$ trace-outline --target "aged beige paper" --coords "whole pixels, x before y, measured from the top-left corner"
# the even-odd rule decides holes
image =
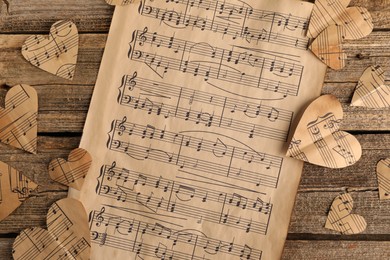
[[[20,206],[30,195],[30,193],[39,186],[33,182],[24,175],[12,167],[5,163],[0,161],[0,222],[4,219]]]
[[[360,143],[354,136],[346,132],[340,130],[340,125],[343,118],[343,110],[341,104],[335,96],[331,95],[324,95],[312,102],[307,108],[298,125],[291,142],[286,156],[288,156],[318,165],[330,168],[342,168],[353,165],[361,158],[362,150]]]
[[[116,8],[114,17],[80,147],[89,151],[94,159],[80,194],[74,191],[71,195],[78,196],[85,206],[89,215],[92,243],[91,259],[277,259],[281,256],[302,168],[302,162],[285,156],[293,121],[305,106],[319,96],[326,68],[307,48],[308,40],[306,33],[313,4],[293,0],[279,1],[194,0],[162,1],[144,0],[139,3]]]
[[[32,259],[37,260],[55,259],[72,260],[86,260],[90,259],[91,241],[88,226],[88,218],[82,203],[75,199],[68,198],[57,201],[53,204],[48,211],[46,220],[48,231],[38,227],[23,230],[16,238],[13,245],[13,260],[28,260]]]
[[[35,66],[52,74],[69,80],[73,80],[77,61],[79,39],[78,30],[75,24],[70,21],[58,21],[52,25],[48,36],[44,35],[35,35],[28,37],[22,47],[22,54],[26,60]]]
[[[389,200],[390,198],[390,158],[388,158],[380,161],[377,165],[377,174],[379,190],[379,196],[381,200]]]
[[[325,226],[326,228],[340,232],[345,235],[349,235],[361,233],[366,229],[367,225],[366,221],[362,216],[355,214],[351,214],[353,207],[354,203],[352,198],[350,194],[343,194],[336,197],[333,202],[331,206]]]
[[[68,161],[62,158],[58,158],[51,161],[48,168],[51,179],[58,182],[75,189],[80,190],[84,182],[85,177],[89,170],[92,160],[91,155],[85,150],[81,148],[76,148],[69,153]]]

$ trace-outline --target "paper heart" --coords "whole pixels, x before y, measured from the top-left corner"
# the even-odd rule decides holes
[[[37,188],[37,184],[36,184],[15,169],[11,167],[7,164],[3,162],[0,162],[0,221],[7,217],[9,215],[17,208],[29,197],[31,191],[35,190]]]
[[[388,159],[382,160],[380,161],[377,166],[377,174],[379,189],[379,195],[381,200],[389,200],[390,198],[390,158],[386,158]]]
[[[308,29],[308,33],[311,38],[315,38],[324,30],[331,25],[343,26],[346,30],[345,39],[359,39],[368,35],[372,32],[374,25],[373,27],[372,17],[366,8],[358,7],[351,7],[347,8],[351,0],[316,0]]]
[[[51,178],[55,181],[59,182],[67,186],[80,190],[84,182],[84,179],[87,174],[92,162],[92,158],[90,154],[85,150],[81,148],[77,148],[70,153],[67,161],[61,158],[55,159],[50,162],[49,167],[49,174]]]
[[[343,168],[354,164],[360,159],[362,152],[361,147],[357,139],[353,136],[340,130],[339,127],[343,117],[343,111],[340,103],[337,98],[331,95],[325,95],[320,97],[310,104],[303,115],[298,125],[295,133],[287,152],[288,156],[318,165],[330,168]]]
[[[385,108],[390,107],[390,86],[385,85],[385,81],[384,72],[380,66],[372,66],[367,68],[360,79],[356,88],[351,104],[351,106],[359,106],[373,108]]]
[[[76,25],[70,21],[58,21],[52,25],[50,32],[48,37],[37,35],[28,37],[22,48],[22,54],[26,60],[30,62],[33,65],[39,68],[55,75],[66,79],[73,80],[77,60],[79,40],[78,31]]]
[[[47,215],[47,230],[39,228],[32,228],[22,231],[15,240],[13,246],[13,256],[15,260],[25,260],[32,259],[36,260],[51,259],[89,259],[90,253],[90,236],[87,215],[83,206],[78,200],[68,198],[56,202],[51,206]]]
[[[140,0],[105,0],[107,4],[108,3],[110,5],[122,5],[120,6],[127,5],[133,3],[135,3],[139,1]]]
[[[345,29],[342,27],[334,25],[331,25],[322,32],[312,43],[309,48],[320,60],[331,68],[335,70],[341,69],[345,67],[345,61],[347,58],[347,56],[343,50],[342,45],[344,39],[345,33]]]
[[[5,108],[0,108],[0,142],[4,143],[29,152],[35,154],[37,151],[37,125],[38,103],[38,98],[35,89],[27,85],[18,85],[11,88],[6,95],[5,100]]]
[[[356,234],[363,232],[366,228],[367,224],[365,220],[362,216],[355,214],[351,214],[353,207],[353,200],[350,194],[343,194],[336,197],[333,202],[330,210],[328,216],[325,226],[325,228],[337,231],[347,235]]]

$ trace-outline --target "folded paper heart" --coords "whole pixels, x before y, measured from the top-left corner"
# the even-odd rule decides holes
[[[345,28],[345,39],[359,39],[368,35],[372,32],[374,25],[373,27],[372,17],[366,8],[358,7],[348,7],[351,0],[316,0],[313,10],[308,30],[308,34],[311,38],[315,38],[328,27],[331,25],[341,26]]]
[[[59,182],[67,186],[80,190],[84,182],[84,179],[87,174],[89,169],[92,162],[92,158],[89,153],[85,150],[81,148],[77,148],[71,152],[69,156],[67,161],[61,158],[52,160],[49,165],[49,174],[51,178],[55,181]]]
[[[379,66],[375,65],[370,67],[366,69],[359,81],[354,94],[351,104],[351,106],[359,106],[371,108],[385,108],[390,107],[390,86],[385,85],[385,80],[384,73],[383,69]]]
[[[29,196],[31,192],[37,188],[37,184],[36,184],[15,169],[11,167],[7,164],[3,162],[0,162],[0,221],[7,217],[9,215],[25,201]]]
[[[73,80],[77,61],[79,39],[77,27],[72,21],[58,21],[52,25],[48,38],[41,35],[36,35],[28,37],[22,47],[22,54],[26,60],[30,62],[33,65],[39,68],[55,75],[69,80]]]
[[[342,26],[331,25],[322,32],[312,43],[309,48],[319,59],[329,67],[335,70],[339,70],[345,67],[345,62],[347,58],[346,54],[343,50],[342,44],[344,40],[345,34],[345,30]]]
[[[337,231],[343,234],[348,235],[357,234],[362,232],[366,229],[367,225],[366,221],[362,216],[355,214],[351,214],[353,207],[353,200],[350,194],[343,194],[336,197],[333,202],[330,210],[328,216],[325,226],[325,228]]]
[[[104,0],[110,5],[121,5],[121,6],[130,4],[139,2],[141,0]]]
[[[15,240],[13,246],[13,257],[15,260],[30,259],[38,260],[49,259],[89,259],[90,253],[90,236],[87,215],[83,206],[78,200],[68,198],[56,202],[51,206],[47,215],[47,230],[39,228],[32,228],[22,231]]]
[[[304,113],[298,125],[287,152],[287,156],[302,160],[314,164],[330,168],[343,168],[354,164],[360,159],[362,152],[361,147],[357,139],[351,135],[340,130],[340,126],[343,116],[343,111],[340,103],[337,98],[331,95],[325,95],[320,97],[310,104]]]
[[[7,144],[34,154],[37,154],[37,125],[38,103],[38,98],[35,89],[27,85],[18,85],[11,88],[6,95],[5,100],[5,108],[0,108],[0,142]]]
[[[381,200],[389,200],[390,198],[390,158],[386,158],[388,159],[382,160],[380,161],[377,166],[377,174],[379,189],[379,195]]]

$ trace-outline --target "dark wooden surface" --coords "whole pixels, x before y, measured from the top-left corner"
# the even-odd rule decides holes
[[[97,74],[112,16],[113,9],[102,0],[7,0],[0,0],[0,104],[4,103],[4,96],[9,86],[21,83],[30,84],[37,89],[39,97],[39,122],[38,155],[31,155],[0,144],[0,160],[14,166],[39,184],[38,191],[9,217],[0,223],[0,259],[11,259],[11,246],[16,235],[24,228],[36,226],[45,226],[45,216],[50,205],[55,201],[67,195],[67,188],[53,182],[48,178],[47,165],[52,158],[66,157],[70,151],[78,146],[81,134]],[[346,43],[345,48],[349,57],[346,68],[338,72],[328,71],[323,93],[332,93],[342,101],[345,112],[344,129],[356,135],[363,147],[363,157],[355,166],[335,171],[306,164],[304,170],[291,221],[283,259],[390,259],[390,201],[379,201],[375,168],[378,161],[383,158],[390,157],[390,109],[380,110],[349,107],[353,91],[360,76],[365,68],[373,64],[380,64],[387,72],[387,77],[390,81],[390,0],[353,0],[350,5],[360,5],[368,8],[373,16],[375,25],[375,31],[367,38]],[[28,35],[48,32],[51,24],[60,19],[72,19],[78,26],[80,33],[80,49],[76,75],[73,82],[66,81],[39,70],[27,63],[20,54],[20,47]],[[323,228],[330,205],[334,197],[345,191],[350,192],[355,200],[355,213],[360,214],[366,218],[368,226],[364,233],[353,236],[343,236]],[[9,9],[5,3],[9,1]]]

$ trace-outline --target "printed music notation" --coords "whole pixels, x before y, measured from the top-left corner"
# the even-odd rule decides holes
[[[22,47],[22,53],[26,60],[35,66],[51,73],[57,76],[67,79],[72,80],[74,76],[78,52],[79,39],[77,27],[72,21],[59,21],[51,26],[49,37],[40,35],[30,36],[25,42]]]
[[[144,161],[148,160],[177,166],[180,171],[195,173],[202,175],[208,174],[225,177],[230,180],[234,180],[258,187],[265,187],[276,188],[283,162],[283,158],[264,153],[261,153],[246,146],[242,147],[227,144],[226,142],[232,140],[240,145],[239,141],[219,135],[211,134],[214,139],[198,138],[193,136],[172,132],[149,125],[138,125],[127,121],[126,116],[121,120],[113,120],[107,143],[107,148],[113,151],[125,154],[132,158],[140,161]],[[170,144],[170,149],[164,149],[166,143]],[[204,154],[209,154],[209,157],[205,157]]]
[[[27,85],[18,85],[11,88],[6,95],[5,104],[5,109],[0,108],[0,124],[3,126],[0,130],[0,142],[4,143],[35,154],[37,151],[37,125],[38,103],[38,98],[35,89]]]
[[[92,162],[92,159],[89,153],[85,150],[81,148],[75,148],[70,154],[67,161],[61,158],[55,159],[50,162],[49,167],[49,172],[50,176],[53,180],[61,183],[67,186],[80,190],[84,182],[84,179],[87,174],[89,169]]]
[[[256,45],[263,42],[300,49],[307,49],[308,45],[308,40],[305,36],[308,27],[309,19],[292,15],[292,14],[273,12],[265,10],[256,9],[244,2],[239,5],[224,1],[210,0],[189,0],[167,1],[163,8],[159,7],[153,0],[147,0],[139,7],[139,13],[143,16],[155,19],[175,29],[181,29],[186,28],[197,29],[201,31],[210,31],[222,35],[222,40],[229,35],[229,39],[234,40],[238,38],[243,39],[248,43],[252,43]]]
[[[179,119],[183,122],[191,122],[197,125],[204,125],[206,129],[213,126],[223,129],[246,134],[250,139],[260,137],[279,141],[286,142],[293,114],[293,112],[286,110],[259,103],[248,102],[237,99],[226,97],[160,82],[137,77],[137,71],[132,75],[125,75],[122,80],[122,84],[120,88],[120,93],[117,100],[119,104],[143,111],[148,114],[155,114],[166,119],[170,118]],[[246,120],[239,120],[244,116]]]
[[[22,231],[13,244],[13,256],[15,260],[46,259],[89,259],[90,247],[90,240],[88,226],[88,221],[86,213],[81,203],[73,199],[63,199],[55,203],[51,206],[47,215],[47,230],[40,228],[30,228]]]
[[[0,220],[4,219],[18,207],[29,197],[31,192],[37,188],[37,185],[24,175],[8,165],[6,163],[0,162]]]
[[[128,55],[130,60],[144,63],[155,73],[163,79],[166,73],[173,71],[180,72],[196,77],[200,77],[210,84],[219,85],[212,80],[226,82],[233,84],[239,84],[239,87],[246,87],[261,90],[273,94],[271,98],[278,98],[282,99],[288,96],[298,96],[304,68],[296,57],[287,55],[283,53],[275,53],[258,49],[234,46],[230,49],[225,49],[213,46],[205,42],[193,42],[180,39],[170,36],[159,35],[155,32],[152,34],[146,26],[143,31],[134,31],[132,39],[129,45],[130,47]]]
[[[379,189],[379,195],[381,200],[385,200],[390,199],[390,157],[386,159],[382,160],[378,163],[377,168],[377,174]]]
[[[336,197],[333,202],[330,210],[328,216],[325,226],[326,228],[334,230],[346,235],[357,234],[362,232],[366,229],[367,225],[365,220],[362,216],[355,214],[351,214],[353,207],[354,202],[350,194],[346,193]]]
[[[137,1],[140,1],[138,0],[105,0],[108,4],[113,5],[126,5],[134,3]]]
[[[372,108],[385,108],[390,107],[390,86],[385,84],[385,73],[381,67],[377,65],[367,68],[359,80],[358,84],[355,91],[351,104],[353,106],[360,106]]]
[[[80,147],[89,151],[94,159],[90,170],[78,197],[89,211],[92,240],[91,259],[107,259],[113,256],[120,259],[280,259],[302,163],[284,156],[292,120],[297,112],[320,92],[326,67],[306,49],[309,40],[306,36],[312,3],[284,0],[275,1],[243,0],[175,0],[159,1],[143,0],[138,4],[116,8],[115,13]]]
[[[106,212],[106,207],[103,207],[99,210],[95,210],[90,213],[90,225],[92,242],[100,246],[106,246],[135,253],[135,255],[141,259],[152,258],[178,260],[183,259],[197,259],[201,260],[208,259],[226,259],[235,257],[237,259],[260,260],[263,252],[244,244],[240,244],[234,236],[230,242],[210,237],[196,230],[182,230],[169,228],[164,224],[157,222],[152,222],[140,221],[130,217],[111,214]]]
[[[238,193],[228,193],[195,185],[196,179],[189,182],[173,181],[162,176],[158,177],[144,173],[138,172],[123,168],[116,167],[116,161],[111,165],[106,165],[102,167],[98,182],[96,189],[98,195],[114,199],[120,202],[125,208],[142,210],[144,217],[151,217],[156,214],[160,215],[160,219],[174,219],[179,223],[184,220],[187,224],[191,222],[200,224],[204,222],[208,222],[240,230],[246,233],[266,234],[270,215],[272,210],[272,204],[268,202],[263,201],[260,196],[255,199],[248,198]],[[219,187],[222,184],[214,184]],[[241,187],[237,187],[238,192]]]

